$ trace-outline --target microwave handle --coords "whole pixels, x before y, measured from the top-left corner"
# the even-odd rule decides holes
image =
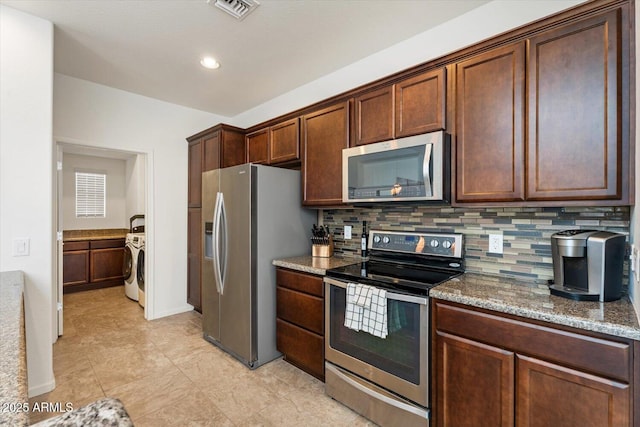
[[[430,170],[431,160],[433,148],[433,144],[430,143],[425,145],[425,152],[423,164],[423,176],[424,180],[425,190],[427,192],[426,196],[429,197],[433,196],[433,190],[431,182]]]

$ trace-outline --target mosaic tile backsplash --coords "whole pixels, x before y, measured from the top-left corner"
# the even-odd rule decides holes
[[[520,207],[488,208],[430,207],[414,205],[382,205],[374,208],[335,209],[322,211],[324,224],[329,226],[334,235],[335,253],[349,255],[359,255],[362,221],[367,221],[367,228],[394,231],[440,232],[464,233],[465,267],[468,272],[503,275],[525,279],[538,279],[547,280],[553,278],[550,238],[553,233],[569,229],[594,229],[620,233],[629,236],[630,220],[630,207],[592,207],[524,208]],[[489,234],[503,234],[503,254],[488,253]],[[344,241],[344,225],[352,225],[352,239]],[[624,271],[624,285],[628,285],[628,263],[625,256]]]

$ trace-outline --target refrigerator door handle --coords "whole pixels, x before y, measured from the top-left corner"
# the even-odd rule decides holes
[[[219,251],[220,241],[220,231],[221,201],[222,193],[218,192],[216,198],[213,219],[213,229],[214,237],[212,246],[214,278],[217,291],[220,295],[222,292],[221,285],[220,262],[220,255]]]
[[[220,273],[220,285],[221,289],[220,294],[223,295],[226,280],[227,270],[228,246],[228,228],[227,223],[226,210],[223,193],[220,193],[220,217],[222,240],[222,250],[220,255],[219,253],[219,259],[221,256],[219,269]]]

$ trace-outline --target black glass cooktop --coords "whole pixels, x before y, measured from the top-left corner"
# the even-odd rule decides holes
[[[431,288],[462,273],[462,269],[448,268],[442,268],[432,265],[427,267],[416,263],[407,263],[379,260],[370,260],[361,263],[349,265],[327,270],[326,276],[354,283],[361,283],[410,294],[423,295],[427,296]]]

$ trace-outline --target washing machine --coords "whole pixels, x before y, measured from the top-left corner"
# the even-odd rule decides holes
[[[140,249],[144,244],[144,233],[127,233],[125,240],[125,244],[123,266],[123,273],[125,285],[125,295],[129,298],[135,301],[139,301],[138,270],[138,261]]]
[[[140,244],[138,250],[136,266],[136,280],[138,288],[138,302],[141,307],[144,307],[146,299],[145,298],[145,238],[143,234],[139,242]]]

